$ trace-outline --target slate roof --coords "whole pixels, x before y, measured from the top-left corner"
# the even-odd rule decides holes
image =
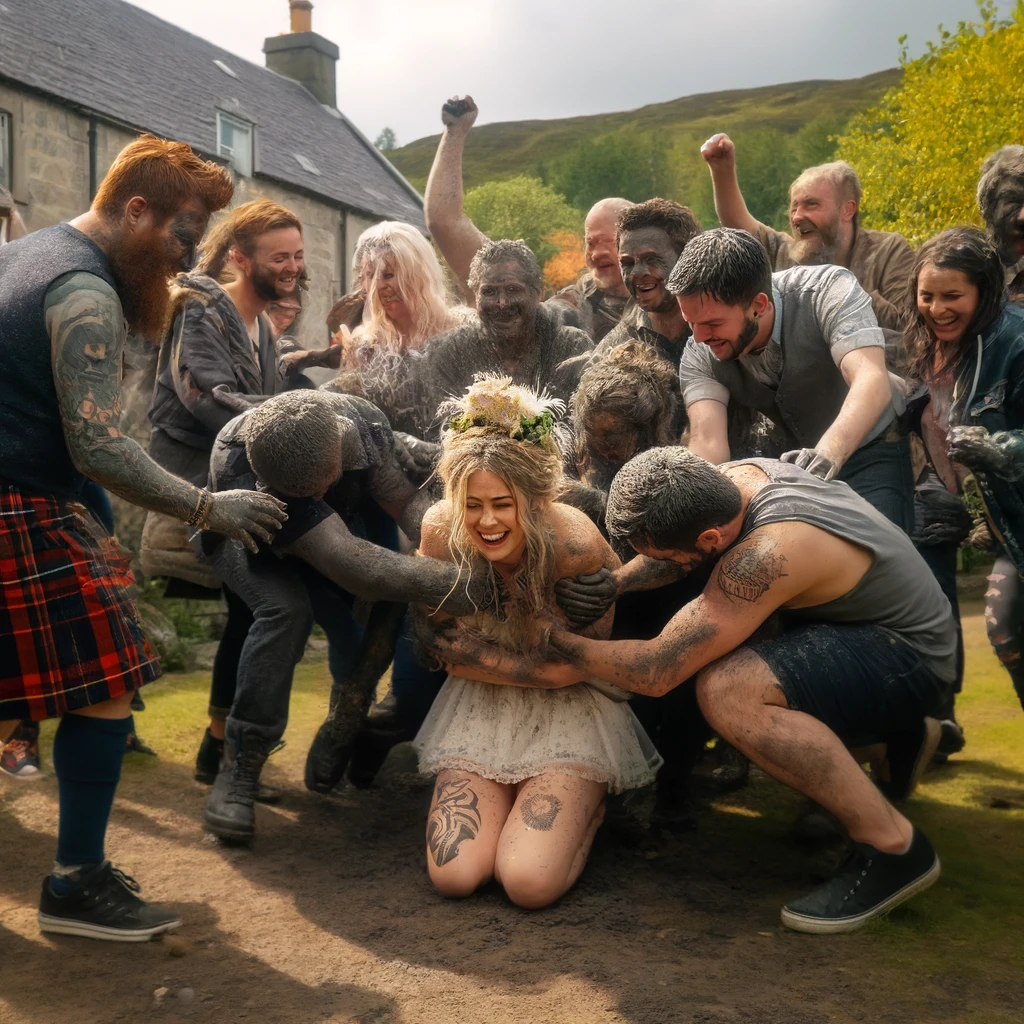
[[[256,124],[255,174],[295,186],[339,204],[380,217],[404,220],[424,228],[421,198],[342,115],[321,105],[301,84],[241,58],[121,0],[0,0],[0,76],[63,100],[117,123],[188,143],[208,156],[216,154],[216,112],[219,108]],[[302,166],[296,153],[311,161],[319,175]],[[220,61],[238,77],[228,75],[214,61]]]

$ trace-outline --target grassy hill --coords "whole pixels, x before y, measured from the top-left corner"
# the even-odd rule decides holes
[[[875,103],[885,91],[899,82],[901,70],[891,69],[858,79],[834,81],[819,80],[694,95],[623,112],[558,119],[495,123],[474,127],[466,146],[465,175],[467,189],[488,181],[524,174],[545,177],[545,168],[581,143],[629,131],[663,141],[665,150],[724,130],[733,136],[766,131],[793,134],[811,123],[845,124],[849,117]],[[418,188],[423,188],[440,137],[435,135],[411,143],[388,154],[391,160]]]

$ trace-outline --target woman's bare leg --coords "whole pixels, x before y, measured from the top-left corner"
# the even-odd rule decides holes
[[[493,876],[498,841],[513,804],[514,788],[466,771],[446,770],[438,775],[426,829],[428,871],[432,882],[442,894],[452,897],[467,897]]]
[[[568,775],[551,773],[532,778],[522,784],[499,840],[495,865],[495,875],[512,901],[521,907],[535,909],[546,906],[558,899],[576,882],[584,867],[596,832],[604,817],[604,797],[608,786]]]

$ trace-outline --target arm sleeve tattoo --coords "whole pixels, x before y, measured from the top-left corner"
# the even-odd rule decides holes
[[[160,468],[137,443],[120,432],[122,366],[126,329],[120,303],[113,289],[97,276],[78,272],[60,279],[47,292],[43,305],[50,337],[53,375],[68,451],[77,469],[130,503],[184,520],[191,514],[198,500],[198,489]]]

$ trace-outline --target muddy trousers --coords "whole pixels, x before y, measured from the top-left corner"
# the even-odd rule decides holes
[[[985,619],[988,637],[995,653],[1008,672],[1019,700],[1024,709],[1024,660],[1022,656],[1022,639],[1024,635],[1024,588],[1017,568],[1009,558],[1001,555],[996,561],[988,578],[989,587],[986,593]]]

